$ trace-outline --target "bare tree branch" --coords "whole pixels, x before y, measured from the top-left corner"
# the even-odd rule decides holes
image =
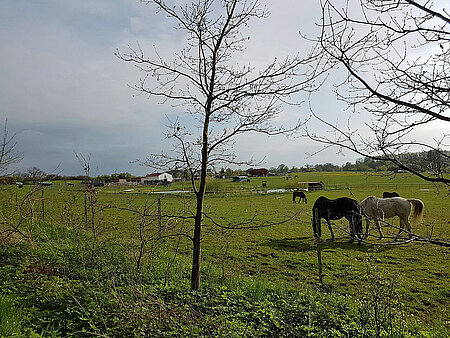
[[[198,289],[200,281],[200,252],[202,221],[207,216],[203,210],[206,187],[207,171],[222,163],[249,163],[238,159],[233,150],[234,140],[243,133],[261,133],[269,135],[289,134],[299,130],[302,123],[298,122],[288,127],[275,125],[285,103],[291,101],[291,96],[300,90],[314,91],[318,85],[310,79],[325,71],[317,67],[306,67],[305,60],[297,56],[275,59],[265,67],[258,69],[246,65],[242,67],[235,62],[237,54],[245,51],[245,44],[248,39],[243,33],[243,28],[253,20],[268,17],[268,10],[257,0],[197,0],[181,6],[170,6],[163,0],[143,1],[155,5],[158,10],[168,16],[187,37],[185,48],[175,54],[175,58],[169,62],[163,59],[155,48],[150,56],[143,51],[139,43],[126,53],[116,52],[117,57],[136,66],[145,74],[134,88],[140,92],[162,99],[162,103],[168,103],[183,108],[190,118],[184,126],[178,121],[171,122],[165,137],[174,142],[172,151],[149,156],[143,163],[156,168],[167,169],[186,169],[190,172],[192,188],[196,197],[196,205],[194,215],[193,256],[191,288]],[[198,184],[194,179],[195,175],[199,177]]]
[[[315,41],[314,54],[310,57],[311,64],[319,69],[315,75],[322,76],[324,70],[330,71],[340,68],[346,70],[346,76],[335,85],[336,98],[346,106],[348,111],[358,116],[343,127],[333,122],[321,112],[313,113],[313,117],[334,133],[334,138],[323,133],[313,133],[309,127],[305,134],[316,141],[346,149],[365,157],[390,162],[400,169],[408,171],[429,182],[449,184],[450,134],[446,132],[436,134],[424,141],[419,141],[414,138],[417,132],[437,121],[442,125],[450,125],[450,33],[448,26],[450,19],[447,12],[436,10],[429,1],[424,4],[409,0],[348,0],[342,8],[339,1],[321,0],[322,16],[319,24],[320,32],[318,37],[308,41]],[[401,160],[403,154],[411,152],[430,151],[439,155],[444,162],[437,170],[418,169]],[[360,122],[367,112],[368,120],[364,127]],[[322,53],[324,57],[317,57],[317,50]],[[337,111],[336,116],[345,113]]]

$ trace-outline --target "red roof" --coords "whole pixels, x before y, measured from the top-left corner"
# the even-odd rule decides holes
[[[147,174],[146,177],[156,177],[162,174],[163,173],[155,173],[151,174]]]

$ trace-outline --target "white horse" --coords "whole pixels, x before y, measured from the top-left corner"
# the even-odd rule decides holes
[[[371,220],[374,220],[380,234],[380,239],[383,235],[379,222],[380,218],[382,220],[396,216],[398,216],[400,221],[400,229],[397,236],[406,228],[411,238],[411,224],[408,222],[412,207],[414,207],[413,218],[413,222],[416,223],[421,222],[423,218],[424,206],[423,202],[418,199],[407,199],[400,197],[384,198],[380,198],[373,196],[365,198],[361,203],[362,212],[366,219],[366,236],[368,233],[369,226]]]

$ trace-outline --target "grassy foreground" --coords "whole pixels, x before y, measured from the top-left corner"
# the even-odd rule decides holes
[[[154,212],[160,197],[162,213],[168,215],[187,215],[194,202],[190,193],[150,194],[159,190],[187,190],[188,186],[180,184],[168,188],[142,187],[126,192],[124,187],[106,187],[99,190],[93,227],[85,227],[82,187],[55,186],[44,191],[44,222],[42,218],[41,190],[22,206],[24,218],[18,229],[23,235],[3,232],[0,251],[0,336],[40,336],[45,337],[76,336],[173,336],[177,337],[208,336],[238,337],[247,336],[316,336],[378,337],[427,336],[445,337],[449,329],[449,273],[448,250],[421,243],[398,246],[372,239],[373,244],[351,245],[343,232],[337,231],[338,241],[323,243],[324,286],[319,287],[317,277],[317,256],[310,223],[312,202],[321,194],[329,197],[352,196],[360,200],[370,195],[380,196],[383,191],[397,191],[401,196],[420,198],[425,202],[425,223],[416,227],[416,233],[425,235],[432,230],[435,237],[449,238],[448,222],[450,218],[448,197],[436,193],[436,189],[413,177],[402,175],[394,179],[350,173],[319,173],[251,180],[248,184],[220,180],[210,182],[206,211],[222,228],[205,219],[203,244],[202,291],[189,292],[190,242],[184,237],[170,237],[157,241],[150,237],[160,230],[156,217],[146,224],[143,256],[138,267],[141,227],[138,212],[147,205]],[[3,187],[0,198],[4,230],[20,221],[18,208],[31,188]],[[269,192],[276,189],[296,187],[298,181],[321,180],[326,183],[327,191],[308,193],[308,204],[293,204],[290,192]],[[190,231],[190,222],[172,221],[170,231]],[[256,228],[241,230],[229,226],[251,220]],[[328,231],[324,225],[323,235],[328,238]],[[336,226],[345,228],[347,224],[338,222]],[[261,188],[264,179],[268,189]],[[170,223],[165,217],[162,226]]]

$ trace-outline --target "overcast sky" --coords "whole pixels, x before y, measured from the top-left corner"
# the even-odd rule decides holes
[[[91,1],[67,0],[1,0],[0,5],[0,119],[8,118],[9,131],[16,134],[17,148],[23,155],[20,168],[35,166],[49,172],[56,170],[64,175],[81,174],[82,170],[75,156],[75,152],[91,156],[92,174],[97,175],[128,171],[135,175],[142,175],[154,171],[131,162],[170,147],[162,132],[167,124],[167,117],[181,113],[168,105],[160,105],[156,99],[137,94],[128,86],[137,83],[141,74],[129,64],[118,59],[114,54],[117,48],[123,51],[138,40],[144,48],[154,45],[169,55],[178,51],[183,42],[173,29],[174,23],[161,14],[156,13],[154,6],[141,4],[138,0],[95,0]],[[304,51],[307,47],[298,34],[299,30],[314,33],[314,21],[319,20],[318,1],[276,0],[266,2],[272,15],[267,19],[251,22],[250,31],[251,36],[245,56],[255,64],[264,64],[271,61],[274,56],[283,56]],[[304,138],[289,140],[283,137],[271,137],[256,135],[247,135],[238,140],[235,151],[242,158],[251,157],[263,161],[261,165],[268,168],[283,163],[289,166],[329,162],[341,164],[356,158],[353,154],[338,155],[336,149],[326,151],[312,157],[308,156],[322,147]],[[324,92],[317,108],[323,111],[336,112],[338,106],[333,97]],[[302,108],[286,112],[286,119],[303,118],[310,114],[306,105]]]

